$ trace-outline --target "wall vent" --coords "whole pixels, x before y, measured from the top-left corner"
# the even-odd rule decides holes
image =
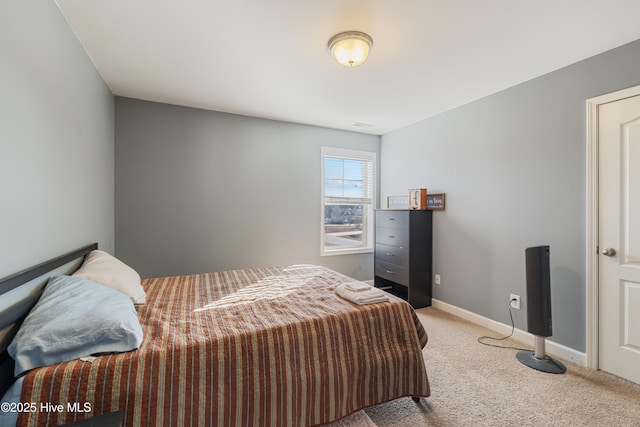
[[[374,124],[365,123],[361,122],[357,122],[353,124],[354,127],[365,128],[363,129],[368,129],[374,126],[372,125]]]

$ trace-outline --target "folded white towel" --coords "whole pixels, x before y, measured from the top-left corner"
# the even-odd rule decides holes
[[[383,290],[372,287],[368,287],[371,289],[358,291],[352,291],[347,288],[346,284],[342,284],[337,287],[335,291],[338,296],[356,304],[361,305],[371,304],[390,301],[387,295]]]
[[[345,288],[348,290],[355,292],[365,291],[373,289],[372,286],[366,283],[357,281],[353,281],[355,282],[348,282],[344,284]]]

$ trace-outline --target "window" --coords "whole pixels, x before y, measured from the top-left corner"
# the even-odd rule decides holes
[[[327,147],[322,147],[322,208],[321,255],[333,255],[369,252],[373,251],[373,211],[375,204],[375,175],[376,153],[340,149]]]

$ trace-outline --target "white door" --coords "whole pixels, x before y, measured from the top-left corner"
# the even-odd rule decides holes
[[[598,172],[599,222],[598,226],[599,264],[599,356],[598,364],[601,369],[640,384],[640,95],[627,98],[598,106]]]

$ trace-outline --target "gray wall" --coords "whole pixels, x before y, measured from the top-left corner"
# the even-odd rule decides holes
[[[0,277],[4,276],[96,240],[104,250],[113,251],[114,215],[114,99],[53,1],[3,0],[0,15]]]
[[[359,279],[371,279],[373,275],[372,254],[320,257],[320,187],[321,145],[379,152],[380,138],[375,136],[221,113],[116,97],[116,255],[134,267],[145,277],[185,274],[239,268],[300,263],[321,264]]]
[[[434,272],[442,275],[442,285],[434,285],[434,298],[509,325],[508,302],[510,293],[521,294],[524,309],[515,313],[516,327],[526,330],[526,301],[524,249],[531,246],[550,244],[554,334],[552,340],[580,351],[585,351],[586,281],[585,266],[586,222],[586,121],[585,99],[640,84],[640,40],[381,137],[381,196],[404,194],[408,188],[423,186],[429,190],[446,192],[446,210],[434,214]]]

